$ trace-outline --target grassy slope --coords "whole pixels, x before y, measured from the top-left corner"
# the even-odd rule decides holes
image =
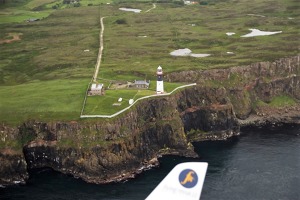
[[[162,65],[165,72],[179,71],[190,69],[204,69],[235,66],[260,61],[271,60],[299,53],[299,7],[296,0],[272,0],[272,2],[265,0],[248,1],[244,0],[222,2],[212,1],[211,5],[205,6],[200,5],[180,7],[174,4],[157,4],[157,8],[148,13],[143,13],[138,14],[118,11],[118,7],[131,7],[146,10],[152,7],[152,3],[140,3],[104,4],[100,6],[91,6],[58,10],[48,9],[50,0],[33,0],[4,6],[0,6],[0,26],[1,30],[0,38],[6,38],[8,33],[23,33],[20,41],[0,45],[1,52],[0,57],[0,121],[5,121],[11,123],[18,123],[30,118],[46,120],[66,119],[64,120],[78,119],[86,87],[93,73],[98,50],[99,16],[108,16],[105,21],[104,55],[99,77],[109,79],[133,80],[138,78],[155,80],[154,71],[158,65]],[[179,48],[189,48],[195,53],[211,53],[212,57],[202,58],[181,57],[177,58],[169,56],[170,52]],[[283,30],[282,34],[264,37],[246,38],[239,37],[247,33],[249,28],[258,28],[263,30],[276,31]],[[45,12],[52,13],[46,18],[36,23],[26,23],[22,21],[33,16],[28,16],[36,6],[45,9],[36,14]],[[82,5],[108,3],[108,0],[94,1],[82,0]],[[3,23],[8,15],[13,16],[19,23]],[[128,23],[124,24],[114,23],[119,19],[123,19]],[[224,34],[228,32],[236,32],[236,35],[229,37]],[[267,17],[250,16],[246,14],[259,14]],[[233,51],[236,55],[227,55],[226,51]],[[88,48],[91,52],[82,52]],[[147,35],[147,38],[137,37]],[[14,12],[7,13],[7,9]],[[94,110],[93,105],[89,110]]]
[[[80,113],[86,87],[86,83],[90,79],[57,79],[59,80],[45,81],[36,81],[15,86],[4,86],[0,87],[0,94],[2,95],[0,104],[1,112],[1,121],[12,123],[17,123],[29,119],[33,119],[54,120],[52,119],[61,120],[70,120],[78,118],[79,114]]]
[[[24,33],[21,37],[21,41],[1,45],[0,66],[0,94],[1,98],[0,105],[0,121],[4,121],[10,123],[19,123],[27,119],[56,120],[63,120],[78,119],[81,110],[81,106],[84,98],[85,90],[93,72],[98,50],[99,16],[99,7],[87,7],[85,8],[79,8],[60,10],[51,14],[51,16],[39,22],[32,23],[4,24],[0,25],[5,34],[12,32],[19,33]],[[83,49],[89,49],[91,52],[84,52]]]
[[[39,11],[33,10],[36,8],[43,5],[56,0],[31,0],[33,1],[27,0],[9,0],[4,4],[0,4],[0,24],[7,23],[19,22],[23,22],[25,20],[32,18],[43,18],[49,16],[50,13],[54,11],[55,10],[37,10]]]

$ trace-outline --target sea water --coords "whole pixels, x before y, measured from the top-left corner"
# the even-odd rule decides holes
[[[300,175],[299,171],[300,167],[300,126],[296,126],[288,125],[288,126],[246,129],[242,131],[240,136],[232,138],[226,141],[202,142],[194,144],[196,152],[202,157],[198,159],[191,159],[174,156],[168,156],[160,159],[161,167],[147,171],[135,179],[122,183],[103,185],[88,184],[81,180],[46,169],[33,171],[27,184],[23,186],[17,186],[4,188],[0,188],[0,200],[14,199],[31,200],[51,200],[55,199],[60,200],[119,200],[123,199],[128,200],[139,200],[144,199],[177,163],[191,161],[201,161],[209,163],[208,169],[202,193],[201,200],[236,200],[243,199],[248,200],[259,199],[274,200],[272,199],[291,200],[300,199]]]

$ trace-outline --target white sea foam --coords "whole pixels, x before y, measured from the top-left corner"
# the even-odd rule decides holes
[[[282,31],[277,31],[273,32],[267,31],[261,31],[257,29],[248,29],[252,32],[251,33],[241,36],[242,37],[250,37],[263,36],[272,35],[280,33],[282,33]]]
[[[20,184],[22,182],[20,181],[13,181],[14,184]]]

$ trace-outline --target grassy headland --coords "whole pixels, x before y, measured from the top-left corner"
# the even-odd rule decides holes
[[[299,54],[299,8],[297,0],[267,0],[207,1],[191,6],[184,6],[176,2],[157,3],[157,7],[149,12],[142,12],[152,8],[152,1],[131,1],[121,2],[105,0],[81,0],[79,7],[69,4],[63,4],[63,0],[25,0],[21,1],[9,1],[5,4],[0,4],[0,40],[7,39],[10,33],[22,34],[20,40],[9,43],[0,44],[0,112],[0,122],[19,123],[28,119],[47,120],[78,120],[87,85],[92,76],[99,46],[99,18],[105,16],[104,51],[102,63],[98,77],[109,80],[121,80],[148,79],[155,80],[155,70],[158,65],[162,65],[165,73],[197,69],[225,68],[235,66],[248,64],[259,61],[270,61],[283,57]],[[179,48],[189,48],[195,53],[210,53],[210,57],[203,58],[183,57],[172,57],[168,53]],[[281,34],[249,38],[241,38],[240,36],[249,33],[249,28],[255,28],[266,31],[283,31]],[[142,13],[136,13],[120,11],[120,7],[140,8]],[[30,18],[41,18],[36,22],[23,22]],[[227,36],[226,32],[235,32],[234,36]]]

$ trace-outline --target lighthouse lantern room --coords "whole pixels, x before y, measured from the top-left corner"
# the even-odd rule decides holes
[[[157,82],[156,93],[159,94],[163,94],[164,92],[163,76],[163,73],[162,68],[160,65],[157,69],[157,74],[156,72],[157,76]]]

